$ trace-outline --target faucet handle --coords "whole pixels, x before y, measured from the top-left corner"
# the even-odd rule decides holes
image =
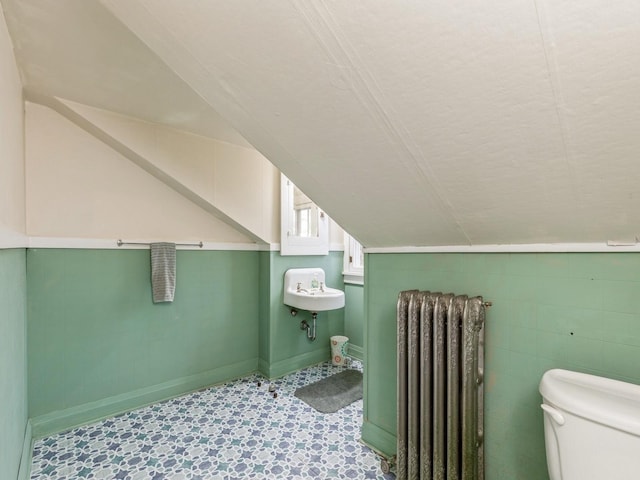
[[[324,282],[320,282],[320,291],[323,292],[324,292]]]
[[[301,282],[298,282],[297,285],[297,291],[300,291],[301,289]]]

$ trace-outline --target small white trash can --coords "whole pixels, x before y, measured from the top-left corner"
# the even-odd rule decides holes
[[[344,336],[333,336],[330,338],[331,344],[332,364],[336,366],[345,365],[347,364],[347,359],[348,337]]]

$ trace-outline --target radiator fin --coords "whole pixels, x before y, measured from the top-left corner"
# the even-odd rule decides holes
[[[484,480],[484,460],[482,436],[483,424],[483,371],[485,306],[482,297],[469,298],[465,295],[444,294],[425,291],[410,290],[399,293],[397,305],[397,372],[398,390],[396,479],[401,480]]]

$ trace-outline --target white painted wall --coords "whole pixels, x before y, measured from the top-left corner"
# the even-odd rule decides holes
[[[334,221],[330,217],[329,230],[329,239],[330,249],[335,250],[339,250],[344,248],[344,230]]]
[[[25,218],[24,183],[24,115],[22,95],[22,87],[13,52],[13,46],[6,27],[4,16],[0,10],[0,190],[0,247],[24,246]]]
[[[26,102],[26,203],[27,215],[26,228],[29,236],[38,237],[105,238],[146,241],[159,240],[187,242],[196,241],[231,243],[251,242],[248,238],[194,204],[110,148],[47,107]],[[183,158],[191,158],[189,144],[176,141],[167,145],[166,151],[160,148],[161,142],[156,142],[153,146],[169,158],[173,147],[175,153],[184,152]],[[128,129],[133,132],[139,126],[133,120]],[[191,164],[186,161],[185,170]]]
[[[27,101],[27,230],[33,246],[60,245],[60,239],[66,239],[61,245],[85,245],[68,239],[131,239],[141,241],[157,239],[222,243],[250,243],[254,240],[194,204],[120,154],[110,146],[97,139],[81,128],[85,121],[95,126],[151,163],[251,233],[270,244],[278,244],[280,240],[280,216],[279,171],[256,150],[227,143],[68,101],[62,102],[84,120],[80,126],[71,122],[57,111],[40,104]],[[344,231],[331,220],[330,243],[332,249],[342,249]]]
[[[164,171],[218,208],[222,212],[267,242],[276,244],[279,240],[279,171],[256,150],[192,134],[72,102],[63,102],[93,124],[101,128],[136,152],[155,164]]]

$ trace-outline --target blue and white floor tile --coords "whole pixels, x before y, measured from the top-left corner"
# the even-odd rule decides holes
[[[380,459],[359,441],[362,412],[362,399],[332,414],[321,414],[293,395],[296,389],[343,370],[327,362],[292,374],[274,381],[278,395],[276,399],[268,392],[269,384],[257,374],[147,407],[96,423],[36,441],[34,447],[31,480],[100,479],[141,480],[320,479],[392,479],[394,475],[383,475],[380,469]],[[360,363],[355,362],[352,368],[361,369]]]

